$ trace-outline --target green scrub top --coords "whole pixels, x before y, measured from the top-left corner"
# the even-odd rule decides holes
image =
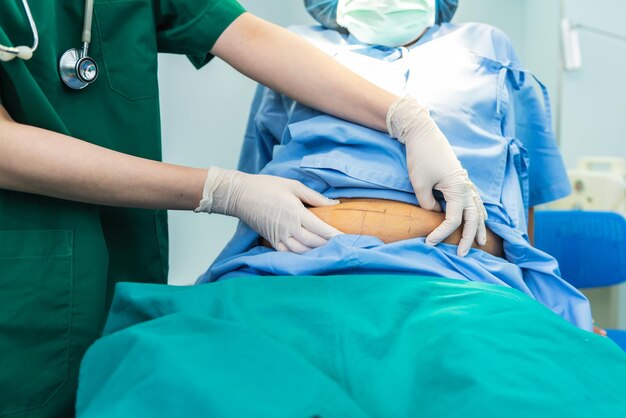
[[[167,219],[165,211],[104,207],[0,189],[0,377],[0,417],[72,415],[79,361],[88,345],[99,335],[114,284],[119,281],[166,283],[168,267]],[[57,69],[59,58],[66,49],[80,47],[85,0],[30,1],[30,7],[40,35],[40,43],[31,60],[0,61],[0,98],[3,105],[17,122],[65,134],[118,151],[154,160],[161,160],[160,121],[157,74],[157,52],[186,54],[198,69],[211,60],[210,50],[219,36],[244,10],[235,0],[95,0],[92,39],[89,52],[99,65],[99,77],[93,84],[80,91],[71,90],[61,82]],[[2,0],[0,4],[0,45],[32,45],[32,34],[21,0]]]

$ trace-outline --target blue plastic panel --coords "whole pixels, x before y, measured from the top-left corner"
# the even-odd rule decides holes
[[[536,211],[535,216],[535,246],[553,256],[558,260],[563,278],[576,287],[583,288],[607,286],[626,281],[626,220],[622,215],[611,212],[571,211]]]

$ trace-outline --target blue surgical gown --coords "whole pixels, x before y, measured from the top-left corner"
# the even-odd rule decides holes
[[[529,207],[566,196],[570,191],[568,179],[551,127],[550,105],[545,87],[531,74],[522,68],[508,38],[499,30],[484,24],[445,24],[431,27],[417,43],[408,48],[378,47],[360,43],[354,37],[318,27],[296,27],[291,29],[363,77],[397,95],[410,94],[428,108],[479,191],[488,213],[487,226],[503,239],[505,258],[495,257],[479,249],[472,249],[467,257],[457,257],[455,246],[440,244],[432,248],[419,238],[387,244],[372,236],[339,235],[326,245],[302,254],[279,252],[259,245],[259,234],[241,222],[234,236],[206,273],[199,278],[200,283],[240,276],[283,275],[376,274],[420,275],[461,279],[508,286],[531,296],[577,326],[590,330],[592,325],[589,303],[583,295],[561,278],[556,259],[530,245],[527,235],[527,215]],[[404,146],[386,134],[320,113],[266,87],[259,86],[253,102],[240,160],[240,169],[250,173],[261,173],[295,179],[331,198],[346,197],[380,198],[418,204],[407,174]]]

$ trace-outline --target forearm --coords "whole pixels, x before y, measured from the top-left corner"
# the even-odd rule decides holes
[[[0,105],[0,188],[44,195],[82,202],[115,206],[170,209],[194,209],[201,198],[206,170],[177,166],[126,155],[57,133],[13,122]]]
[[[382,131],[386,131],[386,115],[389,108],[397,97],[367,81],[346,68],[298,36],[282,28],[245,13],[229,26],[220,37],[211,51],[242,73],[271,88],[285,94],[299,102],[330,114]]]

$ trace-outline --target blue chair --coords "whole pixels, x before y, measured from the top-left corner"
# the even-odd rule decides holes
[[[588,211],[536,211],[534,233],[536,247],[554,256],[559,263],[562,277],[577,288],[589,288],[615,285],[626,281],[626,218],[617,213]],[[618,330],[607,330],[608,337],[615,341],[626,352],[626,331]]]

